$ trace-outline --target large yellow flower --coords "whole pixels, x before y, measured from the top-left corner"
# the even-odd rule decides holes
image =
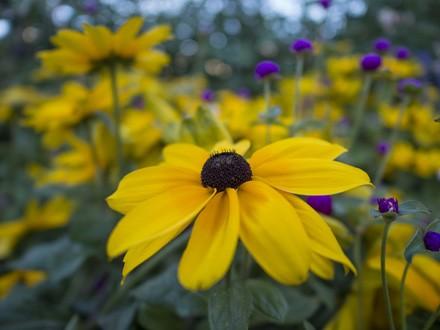
[[[234,151],[220,151],[210,154],[205,150],[191,144],[176,144],[167,146],[164,150],[164,162],[158,166],[148,167],[132,172],[122,179],[118,188],[107,200],[111,207],[125,215],[117,225],[109,237],[107,249],[109,257],[115,257],[125,252],[123,276],[145,261],[183,231],[196,219],[189,242],[180,262],[178,277],[183,286],[191,290],[207,289],[220,280],[231,265],[239,238],[266,273],[283,284],[296,284],[304,282],[310,270],[327,279],[332,275],[332,261],[338,262],[354,271],[353,265],[343,252],[325,221],[307,203],[293,194],[306,195],[335,194],[371,183],[368,175],[361,170],[334,160],[346,150],[340,146],[321,140],[309,138],[289,138],[269,145],[255,152],[249,160]]]
[[[43,63],[43,69],[48,72],[53,72],[65,74],[82,74],[87,73],[111,62],[130,63],[146,72],[155,73],[170,61],[168,56],[159,50],[154,49],[155,46],[171,37],[170,27],[166,25],[159,25],[140,35],[138,34],[143,24],[143,19],[139,17],[132,17],[114,33],[104,26],[85,25],[83,32],[66,29],[62,29],[51,39],[56,48],[52,50],[43,51],[38,54]]]

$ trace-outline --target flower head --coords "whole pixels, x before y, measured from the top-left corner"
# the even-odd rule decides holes
[[[381,53],[385,53],[386,52],[390,49],[391,45],[391,42],[387,39],[382,37],[377,39],[374,42],[374,49],[379,52]]]
[[[311,41],[307,39],[297,39],[297,40],[293,42],[290,48],[291,51],[295,53],[300,54],[311,52],[312,52],[313,48],[313,45]]]
[[[383,214],[388,213],[399,213],[399,211],[398,202],[396,198],[392,197],[390,198],[377,198],[377,201],[379,212]]]
[[[280,72],[280,68],[278,64],[272,61],[268,60],[266,60],[259,62],[256,66],[255,71],[255,75],[256,79],[260,79],[258,80],[269,78],[278,75]]]
[[[401,46],[402,47],[398,47],[395,52],[395,57],[400,60],[404,60],[409,58],[411,55],[411,53],[409,49]]]
[[[319,2],[323,8],[327,9],[329,8],[331,4],[331,0],[319,0]]]
[[[400,93],[411,94],[415,94],[419,93],[422,89],[423,86],[421,81],[417,79],[413,78],[407,78],[399,81],[398,86],[398,90]]]
[[[215,92],[213,90],[209,89],[205,89],[202,93],[201,95],[201,99],[206,102],[213,102],[215,99]]]
[[[378,154],[382,156],[386,155],[389,151],[390,150],[390,146],[388,142],[386,141],[380,141],[376,146],[376,150]]]
[[[426,249],[435,252],[439,252],[440,250],[440,233],[439,233],[432,231],[427,231],[424,236],[424,244]]]
[[[192,144],[173,144],[164,148],[164,162],[157,166],[148,167],[132,172],[122,179],[117,190],[106,200],[111,207],[125,215],[115,227],[108,240],[107,249],[108,255],[113,258],[125,252],[123,273],[124,277],[140,264],[144,262],[186,229],[195,220],[190,239],[181,259],[178,274],[180,284],[191,290],[200,290],[210,288],[223,277],[231,265],[239,239],[240,239],[259,265],[274,279],[285,284],[296,284],[305,281],[310,270],[321,277],[329,279],[333,277],[332,260],[341,263],[347,268],[354,270],[352,263],[344,254],[327,224],[315,210],[295,194],[310,196],[319,196],[339,193],[370,182],[368,175],[359,169],[334,160],[346,150],[337,145],[313,138],[289,138],[266,146],[258,150],[248,159],[231,147],[225,145],[211,153]]]
[[[322,196],[310,196],[306,198],[307,203],[311,206],[317,211],[323,214],[327,215],[331,215],[333,207],[332,202],[332,196],[326,195]]]
[[[365,55],[361,58],[360,65],[363,71],[368,72],[376,71],[381,65],[382,63],[382,57],[377,54],[373,53],[370,53]]]

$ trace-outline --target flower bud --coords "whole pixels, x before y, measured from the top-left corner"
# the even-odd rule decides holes
[[[272,77],[278,75],[280,72],[280,68],[278,64],[274,62],[269,60],[259,62],[256,66],[255,71],[255,75],[256,79],[260,80]]]
[[[424,239],[424,244],[426,249],[435,252],[440,252],[440,233],[439,233],[432,231],[427,231],[424,236],[423,241]]]
[[[295,41],[291,44],[290,50],[293,52],[297,54],[309,53],[313,51],[313,45],[311,41],[307,39],[299,39]]]
[[[381,66],[382,62],[382,58],[377,54],[373,53],[370,53],[365,55],[361,58],[360,65],[363,71],[367,72],[371,72],[375,71]]]

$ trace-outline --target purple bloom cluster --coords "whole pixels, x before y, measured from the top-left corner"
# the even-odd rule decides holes
[[[420,80],[413,78],[407,78],[399,81],[398,86],[398,91],[401,93],[413,93],[411,94],[418,93],[422,88],[422,83]]]
[[[427,231],[425,235],[424,236],[424,244],[426,249],[432,251],[436,252],[440,252],[440,233],[439,233],[432,231]]]
[[[321,213],[327,215],[331,215],[332,213],[333,208],[332,201],[332,197],[327,195],[323,195],[325,196],[311,196],[307,197],[306,201],[312,208]]]
[[[331,4],[331,0],[319,0],[319,2],[323,8],[327,9],[329,8]]]
[[[297,40],[293,42],[290,48],[291,51],[298,54],[307,53],[313,51],[313,45],[311,41],[307,39],[297,39]]]
[[[395,57],[400,60],[404,60],[408,59],[411,55],[411,53],[409,49],[401,46],[402,47],[398,47],[395,52]]]
[[[368,72],[376,71],[381,65],[382,63],[382,57],[377,54],[373,53],[370,53],[365,55],[361,58],[360,65],[363,71]]]
[[[215,93],[214,91],[209,89],[205,89],[202,93],[201,95],[201,99],[206,102],[213,102],[215,99]]]
[[[387,39],[382,37],[377,39],[374,42],[374,49],[378,52],[383,53],[387,52],[390,48],[391,46],[391,42]]]
[[[389,143],[386,141],[380,141],[376,146],[376,150],[378,154],[382,156],[386,155],[389,151],[390,147]]]
[[[392,212],[395,213],[399,213],[399,208],[397,199],[393,197],[389,198],[377,198],[377,201],[379,212],[383,214],[386,213]]]
[[[280,66],[276,63],[272,61],[268,60],[265,60],[258,63],[257,64],[255,70],[255,77],[260,80],[268,78],[274,76],[278,75],[280,72]]]

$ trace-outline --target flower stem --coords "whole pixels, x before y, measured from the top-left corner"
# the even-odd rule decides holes
[[[383,158],[376,173],[374,181],[374,185],[377,187],[382,181],[385,172],[386,166],[391,156],[392,150],[397,139],[399,130],[405,113],[409,103],[409,98],[405,97],[402,101],[399,112],[398,117],[392,131],[389,141],[389,149]]]
[[[391,330],[395,330],[394,320],[393,318],[391,302],[389,290],[387,277],[386,270],[386,246],[389,230],[392,222],[385,221],[385,224],[382,237],[381,248],[381,258],[380,262],[381,264],[381,275],[382,285],[386,307],[387,314],[389,325]]]
[[[119,180],[124,170],[124,165],[123,150],[121,134],[121,111],[119,99],[117,79],[117,69],[116,64],[111,63],[109,66],[112,96],[113,106],[114,130],[116,150],[117,170],[116,176]]]
[[[293,121],[297,121],[301,120],[302,115],[301,106],[301,101],[300,84],[303,73],[304,65],[304,57],[298,54],[297,59],[295,74],[294,91],[293,110],[292,117]]]
[[[270,81],[267,79],[265,79],[263,85],[264,90],[265,108],[265,112],[267,115],[268,119],[266,123],[266,137],[265,141],[267,145],[271,143],[271,124],[269,116],[270,116],[270,104],[271,94]]]
[[[363,296],[363,292],[362,261],[362,230],[358,229],[355,236],[354,247],[354,258],[356,269],[357,267],[358,275],[356,282],[356,288],[357,308],[357,312],[356,316],[357,322],[357,326],[359,330],[363,330],[364,328],[363,306],[364,306]]]
[[[405,314],[405,284],[409,268],[410,268],[411,263],[407,261],[403,272],[400,284],[400,310],[401,328],[402,330],[406,330],[407,326]]]
[[[365,107],[367,102],[371,87],[372,83],[372,77],[370,74],[366,74],[363,84],[362,89],[355,112],[354,123],[351,134],[349,146],[349,149],[355,144],[361,129],[364,113]]]
[[[440,305],[439,305],[436,310],[432,314],[425,324],[423,328],[423,330],[429,330],[434,324],[438,317],[439,319],[440,315]]]

